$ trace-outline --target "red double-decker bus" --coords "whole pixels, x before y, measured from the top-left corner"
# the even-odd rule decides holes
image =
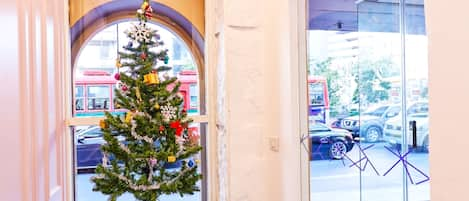
[[[327,81],[326,78],[317,76],[310,76],[308,79],[308,108],[309,120],[312,121],[324,123],[328,122],[329,118],[329,112],[330,108],[329,101]]]
[[[113,102],[115,96],[114,91],[116,87],[117,81],[109,72],[100,70],[85,70],[82,76],[76,77],[75,82],[73,108],[74,115],[77,117],[89,117],[104,116],[104,110],[115,114],[119,114],[126,113],[124,109],[116,109]],[[177,79],[181,82],[180,91],[184,98],[184,109],[190,114],[198,114],[198,97],[197,74],[195,71],[181,71]]]

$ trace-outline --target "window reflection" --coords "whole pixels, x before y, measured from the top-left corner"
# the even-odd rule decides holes
[[[309,93],[311,105],[324,105],[324,91],[323,84],[319,83],[310,83],[309,86]]]
[[[109,109],[110,93],[110,91],[109,86],[89,86],[87,87],[88,101],[88,110],[102,110]]]
[[[84,104],[84,91],[82,86],[76,86],[75,89],[75,109],[78,111],[84,110],[83,106]]]

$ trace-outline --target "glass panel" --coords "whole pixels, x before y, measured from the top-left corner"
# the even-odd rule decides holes
[[[407,170],[410,172],[407,179],[408,183],[408,201],[415,201],[430,200],[429,160],[428,156],[429,152],[429,142],[430,138],[429,134],[428,91],[428,39],[426,33],[424,2],[423,0],[414,0],[412,1],[406,1],[405,7],[406,25],[405,45],[406,67],[406,78],[407,110],[407,122],[415,122],[416,129],[412,129],[413,124],[406,129],[407,135],[407,142],[412,153],[408,155],[407,161],[408,163]]]
[[[353,166],[351,160],[356,161],[361,157],[353,137],[359,137],[358,133],[354,132],[359,125],[356,120],[358,112],[358,102],[354,101],[357,85],[356,79],[352,75],[356,68],[358,51],[357,22],[357,9],[354,1],[309,0],[307,41],[308,49],[308,94],[309,134],[304,141],[307,146],[310,157],[310,201],[340,201],[344,200],[353,201],[360,201],[360,176],[361,172],[357,167]],[[344,125],[343,119],[348,119]]]
[[[110,90],[109,86],[88,86],[87,89],[87,94],[88,98],[87,101],[88,105],[87,109],[90,110],[105,110],[109,109],[110,95]]]
[[[324,87],[323,87],[324,85],[320,83],[309,83],[309,89],[310,105],[315,106],[319,106],[324,105]]]
[[[95,175],[94,170],[97,164],[102,163],[102,154],[100,147],[105,141],[102,137],[103,134],[101,130],[98,126],[92,125],[94,126],[77,126],[73,128],[74,138],[73,144],[75,156],[75,165],[76,169],[75,180],[75,201],[82,201],[107,200],[107,196],[98,192],[92,191],[93,185],[90,178]],[[192,144],[193,143],[201,144],[206,135],[207,127],[207,123],[192,123],[189,127],[188,138]],[[202,200],[202,192],[197,192],[192,195],[184,195],[182,198],[179,194],[161,196],[159,200],[162,201],[198,201]],[[203,172],[205,175],[205,167],[204,163],[205,159],[205,154],[203,150],[200,154],[196,155],[193,159],[200,164],[199,172]],[[133,201],[136,199],[130,194],[126,193],[117,200],[120,201]],[[202,188],[202,183],[206,183],[205,178],[198,182],[198,188]],[[179,167],[175,166],[168,167],[169,170]],[[118,138],[125,141],[124,137]]]
[[[75,92],[74,96],[75,98],[74,107],[75,111],[80,111],[84,110],[84,91],[83,86],[76,86],[75,88]]]
[[[114,99],[114,89],[120,86],[114,76],[118,72],[115,65],[118,51],[123,51],[123,46],[133,45],[133,42],[127,43],[128,39],[124,31],[129,29],[135,22],[131,21],[129,22],[122,22],[108,27],[100,31],[92,37],[90,41],[83,46],[81,51],[77,58],[74,75],[75,92],[74,101],[74,116],[79,117],[100,116],[104,115],[103,110],[107,110],[114,114],[121,114],[125,111],[117,105],[109,103]],[[172,67],[168,74],[158,75],[162,78],[168,76],[177,76],[181,84],[180,90],[185,100],[184,107],[187,111],[189,115],[200,115],[200,104],[199,76],[196,61],[186,43],[177,34],[158,24],[148,23],[152,28],[158,30],[160,37],[165,43],[163,46],[156,47],[151,50],[167,49],[169,54],[169,59],[167,64],[160,62],[155,65],[159,66],[166,65]],[[83,93],[83,87],[88,86],[86,93]]]
[[[156,24],[147,24],[152,28],[158,30],[160,37],[164,42],[164,46],[155,47],[150,50],[157,51],[160,49],[167,49],[170,57],[167,64],[162,63],[158,63],[157,66],[167,65],[173,68],[165,75],[160,75],[161,77],[168,76],[177,76],[181,82],[181,86],[180,89],[185,101],[184,106],[189,115],[200,115],[198,103],[199,99],[198,72],[197,66],[192,55],[184,41],[174,33]],[[119,29],[126,30],[131,27],[134,22],[119,23]],[[119,41],[128,41],[126,34],[123,32],[119,32]],[[123,50],[122,46],[130,45],[131,43],[119,44],[119,51]],[[190,89],[193,85],[196,89],[194,90]]]
[[[358,35],[359,51],[356,76],[358,81],[357,98],[360,110],[359,121],[360,126],[358,131],[361,139],[360,147],[363,157],[367,158],[368,164],[362,162],[358,165],[367,168],[361,173],[361,187],[362,195],[361,200],[366,201],[382,200],[387,201],[404,200],[405,186],[402,165],[393,166],[400,154],[400,148],[396,145],[402,141],[399,137],[392,145],[384,139],[384,134],[388,121],[395,121],[394,127],[403,128],[402,122],[394,119],[401,119],[403,106],[399,88],[403,84],[401,80],[401,72],[402,50],[400,28],[400,5],[398,0],[389,1],[361,1],[358,5]]]
[[[308,27],[308,69],[309,73],[308,86],[310,134],[308,146],[311,157],[311,200],[361,200],[365,201],[430,200],[429,191],[428,162],[428,93],[427,44],[423,0],[406,1],[405,7],[397,0],[375,1],[364,0],[335,2],[320,0],[309,0]],[[351,149],[347,146],[336,146],[339,139],[352,145],[351,138],[355,140]],[[339,154],[333,154],[338,150],[344,150]],[[404,11],[405,15],[399,15]]]

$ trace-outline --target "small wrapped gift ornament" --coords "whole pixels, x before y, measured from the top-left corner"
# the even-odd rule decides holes
[[[106,129],[107,125],[105,121],[104,120],[100,120],[99,123],[100,128],[104,129],[105,127]]]
[[[145,75],[144,76],[144,83],[147,84],[158,84],[159,82],[159,80],[156,72],[153,72],[149,73]]]
[[[168,162],[172,163],[176,162],[176,157],[174,156],[168,156]]]

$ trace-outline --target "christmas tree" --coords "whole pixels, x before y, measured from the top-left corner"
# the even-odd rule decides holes
[[[147,0],[145,0],[137,12],[138,24],[134,24],[126,33],[130,40],[118,57],[116,64],[119,72],[114,76],[121,84],[115,91],[116,96],[115,105],[128,110],[123,116],[114,116],[106,112],[105,119],[100,122],[100,126],[104,133],[105,144],[101,147],[103,154],[102,164],[97,165],[96,174],[92,179],[95,185],[93,190],[110,196],[109,200],[115,200],[124,193],[132,193],[137,200],[148,201],[156,201],[161,195],[178,193],[182,196],[199,190],[197,183],[201,178],[201,174],[197,170],[198,161],[192,158],[202,150],[199,145],[190,140],[190,133],[187,126],[193,121],[187,117],[187,113],[183,108],[183,99],[179,92],[180,83],[176,77],[169,77],[166,71],[172,69],[168,65],[168,50],[160,48],[164,45],[156,30],[152,30],[146,23],[152,16],[152,9]],[[158,52],[150,51],[157,48]],[[165,76],[159,77],[165,72]]]

